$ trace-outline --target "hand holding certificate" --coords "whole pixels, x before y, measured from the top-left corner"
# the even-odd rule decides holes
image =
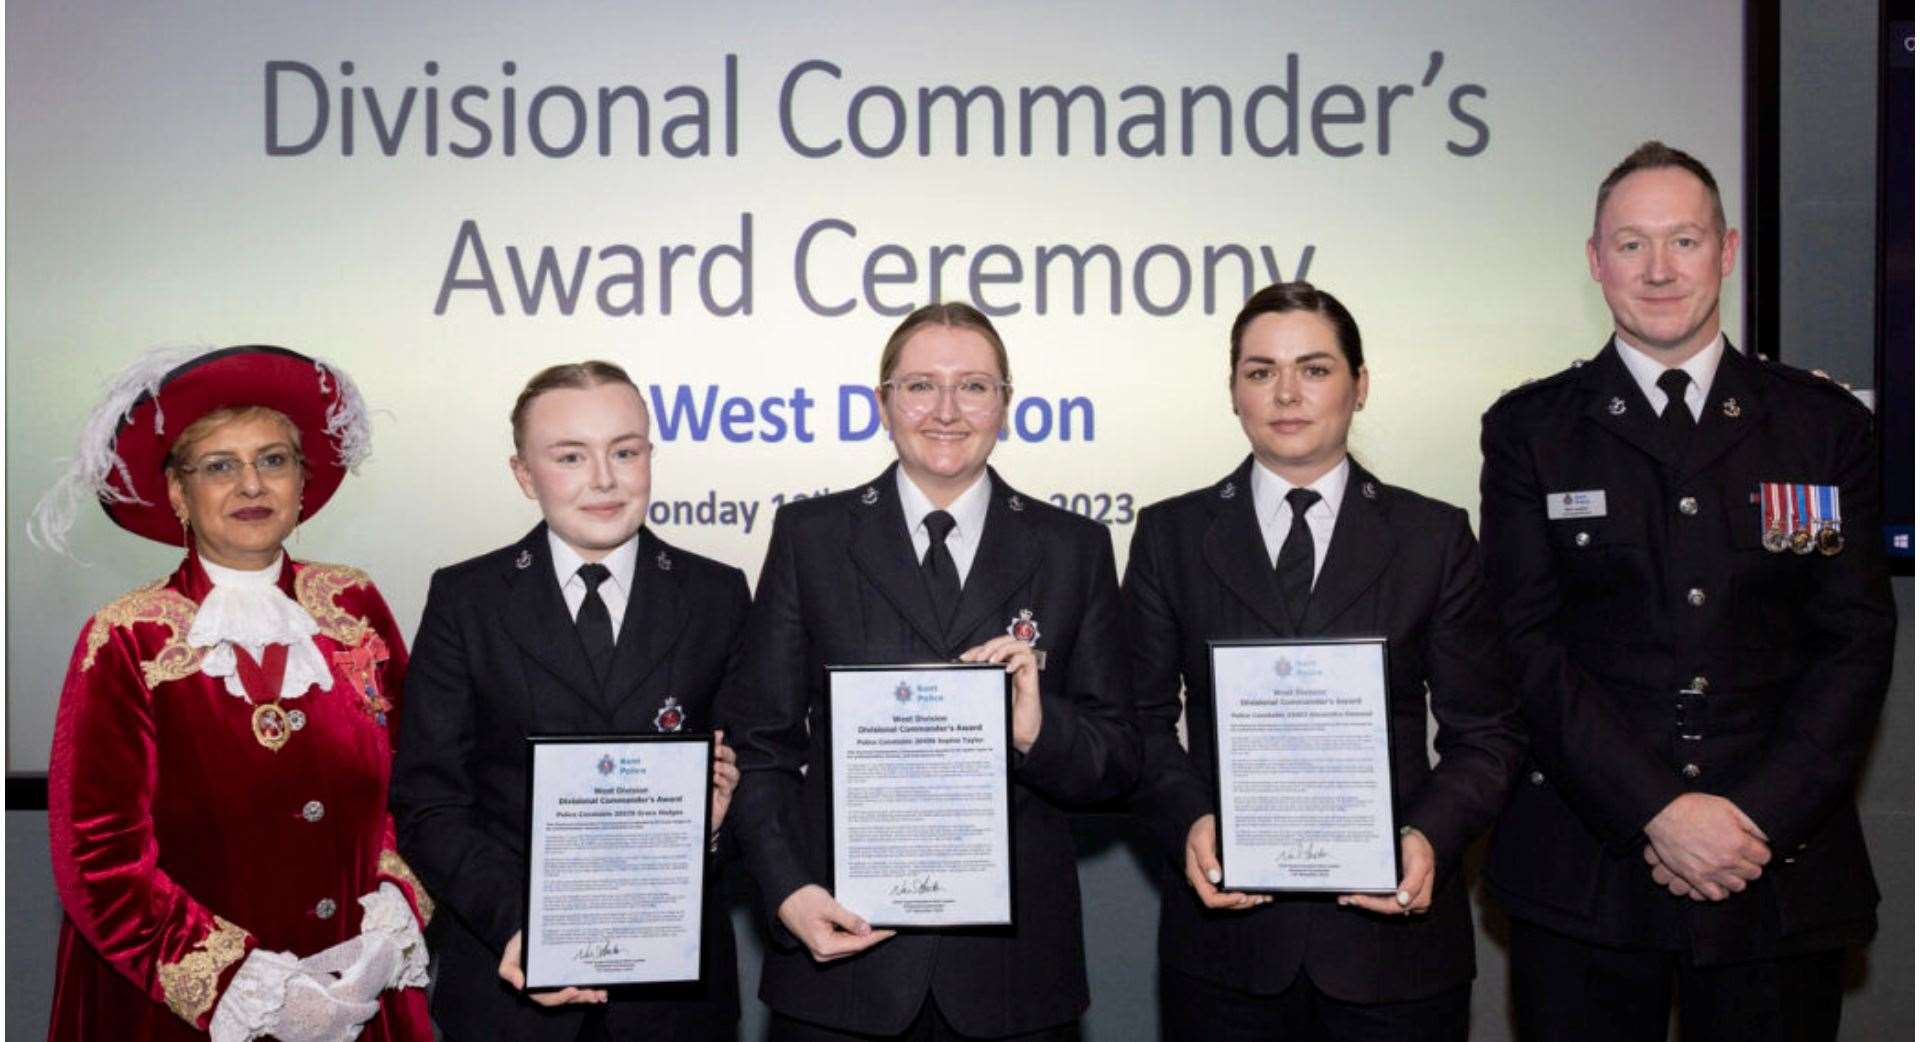
[[[829,667],[827,688],[834,898],[874,926],[927,927],[1010,925],[1012,921],[1011,728],[1008,676],[1003,666],[989,664]]]
[[[1219,782],[1219,843],[1223,889],[1246,892],[1393,893],[1399,881],[1387,704],[1385,640],[1216,642],[1211,645],[1217,771]]]
[[[526,988],[586,987],[699,980],[713,748],[706,735],[529,738],[531,756],[528,890],[522,948]]]

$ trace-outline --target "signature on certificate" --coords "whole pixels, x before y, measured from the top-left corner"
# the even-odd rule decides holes
[[[574,954],[575,961],[582,962],[589,962],[621,954],[623,951],[613,939],[608,939],[581,946]]]
[[[893,884],[888,891],[890,896],[916,895],[938,893],[945,890],[941,883],[928,874],[921,874],[903,879]]]
[[[1310,840],[1305,840],[1282,844],[1275,849],[1275,861],[1280,864],[1319,861],[1329,859],[1332,855],[1324,848]]]

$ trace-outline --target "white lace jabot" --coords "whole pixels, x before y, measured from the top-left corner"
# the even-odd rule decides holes
[[[310,686],[331,687],[332,676],[324,656],[312,638],[320,629],[312,617],[277,586],[284,556],[260,571],[244,571],[221,566],[202,558],[200,562],[213,586],[199,607],[186,641],[190,646],[208,649],[199,668],[206,676],[223,678],[228,693],[244,700],[248,698],[238,673],[233,647],[237,643],[258,661],[268,644],[288,645],[288,658],[278,697],[286,700],[302,696]]]

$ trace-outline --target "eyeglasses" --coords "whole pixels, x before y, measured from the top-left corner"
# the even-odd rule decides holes
[[[960,409],[974,414],[995,410],[1011,387],[1011,383],[983,376],[968,376],[950,384],[939,383],[929,377],[911,376],[885,382],[881,386],[889,388],[899,398],[902,408],[911,412],[925,412],[936,408],[943,393],[951,393]]]
[[[203,484],[214,486],[228,486],[239,483],[248,467],[252,468],[263,483],[288,479],[297,472],[301,464],[300,459],[291,451],[275,449],[264,452],[250,460],[244,460],[233,454],[215,454],[204,457],[194,465],[176,467],[179,472],[190,475]]]

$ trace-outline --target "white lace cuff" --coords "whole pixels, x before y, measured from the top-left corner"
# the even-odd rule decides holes
[[[387,987],[424,987],[428,982],[428,952],[411,905],[395,883],[382,881],[376,890],[358,898],[363,908],[362,933],[378,933],[386,935],[400,948],[403,957],[394,979],[387,982]]]
[[[292,954],[256,948],[239,967],[215,1008],[209,1027],[212,1042],[247,1042],[267,1034],[271,1029],[283,1005],[288,981],[299,972],[298,961]]]

